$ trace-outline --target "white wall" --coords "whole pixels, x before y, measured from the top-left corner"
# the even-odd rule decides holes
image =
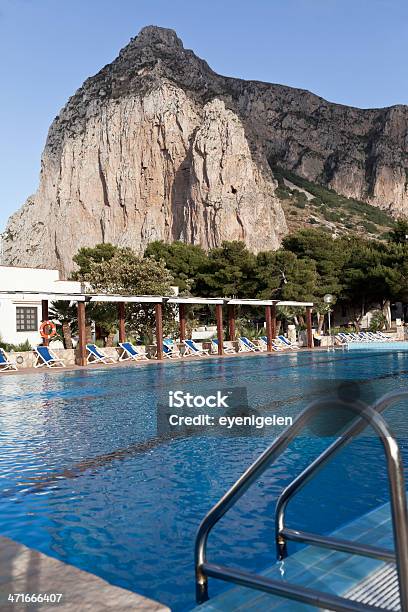
[[[19,302],[8,299],[6,300],[0,300],[0,335],[2,340],[8,343],[19,344],[29,340],[30,344],[33,346],[41,343],[41,337],[38,331],[34,332],[17,332],[16,327],[16,307],[21,306],[36,307],[38,324],[39,326],[41,319],[41,302],[35,301],[27,302],[29,301]]]
[[[16,267],[10,266],[0,266],[0,287],[2,291],[56,291],[55,283],[59,280],[59,272],[55,270]]]
[[[31,291],[65,293],[80,293],[81,289],[80,283],[72,281],[59,281],[59,274],[57,270],[26,268],[7,266],[0,266],[0,291]],[[17,332],[16,325],[16,310],[17,306],[37,307],[38,326],[41,321],[41,301],[27,295],[25,299],[17,296],[11,299],[0,299],[0,335],[3,341],[14,344],[19,344],[27,340],[34,346],[41,343],[41,337],[38,331],[32,332]]]

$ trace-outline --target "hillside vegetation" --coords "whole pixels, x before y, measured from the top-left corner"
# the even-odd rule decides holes
[[[383,210],[360,201],[340,195],[333,190],[309,181],[279,166],[273,166],[274,175],[279,184],[277,195],[281,201],[284,209],[290,232],[295,231],[303,227],[312,226],[328,231],[335,235],[347,235],[353,233],[361,236],[385,239],[389,231],[395,226],[395,220]]]

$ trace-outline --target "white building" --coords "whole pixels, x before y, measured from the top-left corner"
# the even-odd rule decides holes
[[[42,308],[41,300],[36,297],[26,295],[3,299],[0,293],[0,337],[2,341],[14,344],[19,344],[28,340],[33,347],[42,342],[39,332],[39,327],[41,322]],[[11,266],[0,266],[0,292],[29,291],[73,294],[82,292],[80,282],[68,281],[61,281],[57,270],[15,267]]]

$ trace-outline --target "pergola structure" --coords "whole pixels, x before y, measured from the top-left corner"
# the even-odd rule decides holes
[[[235,339],[235,305],[242,305],[260,307],[265,307],[266,332],[267,340],[267,349],[270,353],[273,349],[272,341],[276,336],[276,306],[287,306],[302,307],[306,308],[307,340],[308,349],[313,347],[312,328],[312,319],[311,315],[313,303],[309,302],[301,302],[274,300],[240,299],[231,299],[226,301],[228,309],[228,315],[229,335],[230,339]]]
[[[218,344],[218,352],[223,351],[223,322],[222,307],[224,303],[224,299],[220,298],[204,298],[182,297],[176,297],[172,298],[168,298],[166,303],[177,304],[179,309],[180,335],[180,340],[182,341],[186,339],[186,305],[215,305]]]
[[[119,342],[126,341],[125,318],[126,303],[155,305],[157,360],[163,359],[163,305],[167,303],[177,305],[179,310],[180,340],[186,340],[186,305],[215,305],[218,346],[218,355],[224,355],[223,307],[227,307],[228,317],[228,336],[230,340],[235,340],[235,328],[236,306],[241,305],[265,308],[265,312],[267,343],[267,351],[272,352],[272,342],[276,334],[276,306],[289,306],[306,308],[307,342],[308,349],[313,347],[312,326],[312,302],[303,302],[271,300],[214,298],[185,297],[171,296],[131,296],[100,294],[85,294],[23,291],[7,292],[0,291],[0,299],[17,299],[21,301],[35,299],[42,302],[42,321],[47,321],[49,317],[49,302],[60,301],[76,302],[78,315],[78,334],[77,359],[78,365],[86,366],[86,303],[118,303],[118,320]],[[44,339],[44,344],[48,344],[48,340]]]

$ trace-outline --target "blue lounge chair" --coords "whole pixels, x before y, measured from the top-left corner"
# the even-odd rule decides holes
[[[17,370],[17,368],[14,363],[11,362],[7,356],[4,350],[0,348],[0,371],[4,371]]]
[[[281,351],[288,347],[285,346],[285,347],[280,344],[277,343],[276,340],[272,340],[271,345],[272,343],[272,350],[275,351]],[[267,350],[268,339],[267,336],[261,336],[259,339],[262,344],[262,350]]]
[[[363,332],[358,332],[357,335],[360,340],[366,342],[371,342],[372,340]]]
[[[167,338],[163,340],[164,344],[172,351],[172,354],[178,358],[182,357],[182,355],[178,346],[176,342],[171,338]]]
[[[377,331],[376,334],[379,338],[383,340],[389,342],[393,340],[387,336],[387,335],[380,331]]]
[[[184,355],[185,356],[208,356],[209,354],[209,350],[200,348],[193,340],[184,340],[183,342],[186,348]]]
[[[357,333],[353,332],[352,332],[348,335],[357,342],[362,342],[364,341]]]
[[[289,348],[298,350],[300,347],[298,346],[283,335],[279,335],[278,338],[281,342]]]
[[[346,336],[344,333],[340,333],[335,335],[335,339],[343,346],[348,344],[348,341]]]
[[[235,353],[234,347],[226,345],[225,341],[223,344],[223,347],[224,353],[228,353],[230,354]],[[211,340],[212,348],[212,350],[216,353],[218,353],[218,340],[219,339],[215,338]]]
[[[49,368],[53,367],[58,368],[65,367],[65,363],[59,358],[54,354],[51,351],[48,346],[40,345],[34,349],[36,356],[36,360],[34,366],[36,368],[45,366]]]
[[[135,347],[132,343],[128,342],[119,343],[119,348],[123,349],[118,361],[123,361],[132,360],[136,361],[141,360],[149,360],[144,350],[139,347]]]
[[[267,336],[261,336],[253,343],[254,345],[259,347],[261,351],[267,351]]]
[[[392,341],[390,338],[385,335],[381,334],[382,333],[378,331],[376,332],[367,332],[367,336],[368,335],[373,338],[373,340],[377,341],[386,342]]]
[[[182,357],[182,356],[177,346],[174,347],[169,345],[165,340],[163,343],[163,355],[165,358],[172,359],[178,359]]]
[[[341,332],[338,335],[338,337],[347,343],[354,342],[360,342],[361,340],[353,334],[349,333]]]
[[[102,363],[107,365],[109,364],[116,363],[114,359],[102,353],[96,345],[92,344],[86,344],[87,354],[87,364]]]
[[[261,352],[262,348],[261,347],[256,345],[246,337],[239,337],[239,352],[249,352],[247,351],[254,352]]]
[[[349,341],[348,337],[346,336],[348,335],[343,332],[339,332],[335,337],[342,343],[348,343]]]
[[[383,341],[382,339],[373,332],[368,331],[366,332],[360,332],[360,334],[364,334],[366,341],[374,342]]]
[[[370,333],[366,332],[359,332],[358,335],[362,340],[366,342],[370,342],[379,341],[379,337],[378,339],[374,334],[372,336]]]

